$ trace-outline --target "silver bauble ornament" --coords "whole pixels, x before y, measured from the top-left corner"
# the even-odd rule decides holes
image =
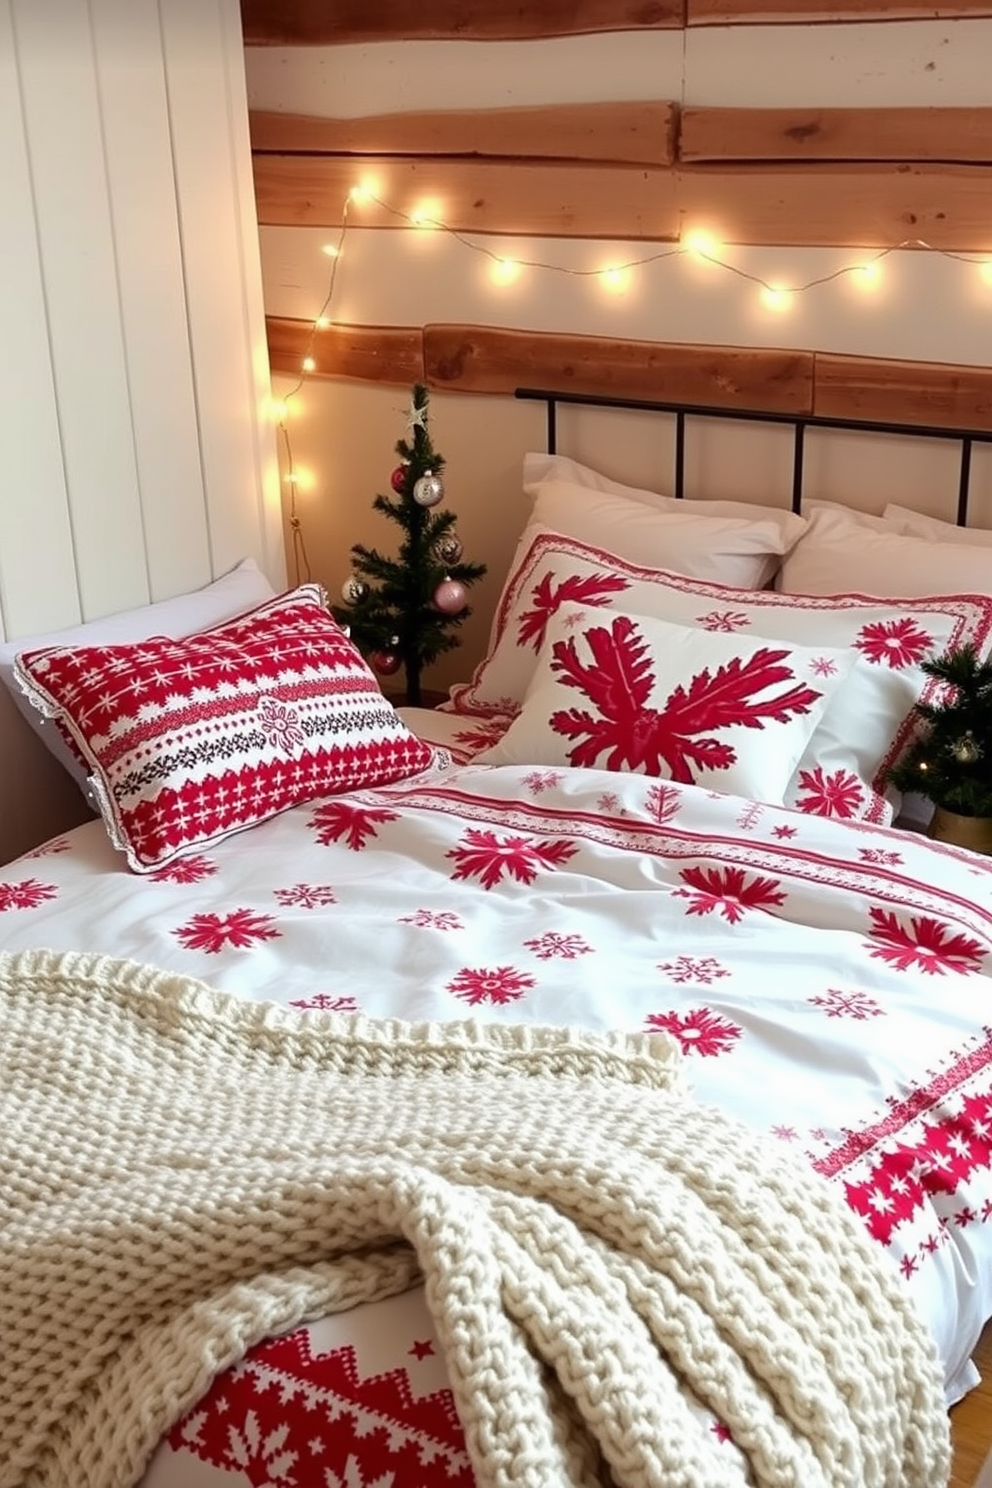
[[[368,584],[353,574],[348,576],[341,587],[341,597],[344,603],[350,606],[357,605],[367,597],[369,590]]]
[[[981,757],[982,750],[980,745],[969,730],[960,739],[956,740],[951,750],[956,761],[963,764],[973,764]]]
[[[440,563],[446,566],[458,563],[463,553],[463,546],[459,538],[453,533],[447,533],[436,541],[433,552]]]
[[[429,470],[415,482],[412,493],[414,501],[419,505],[425,507],[433,507],[441,501],[444,495],[444,488],[440,477]]]

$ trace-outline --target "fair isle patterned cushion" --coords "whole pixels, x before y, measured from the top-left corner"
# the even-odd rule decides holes
[[[855,652],[855,664],[815,728],[786,791],[783,803],[809,813],[888,824],[899,804],[898,794],[885,784],[887,772],[911,741],[914,703],[936,690],[919,667],[922,660],[970,640],[984,657],[992,645],[992,598],[978,594],[875,600],[858,595],[812,596],[741,590],[634,564],[606,551],[545,529],[538,529],[506,581],[493,621],[487,654],[468,684],[452,689],[447,711],[485,716],[517,714],[536,668],[549,619],[565,604],[651,616],[681,625],[748,638]]]
[[[548,621],[544,643],[520,713],[500,740],[476,757],[479,763],[587,766],[644,773],[781,806],[794,771],[828,703],[856,663],[853,651],[779,644],[612,611],[564,604]]]
[[[179,640],[158,635],[134,644],[46,648],[21,654],[16,665],[17,680],[34,705],[65,728],[87,764],[98,805],[111,838],[136,872],[159,868],[193,848],[209,845],[310,799],[403,779],[446,760],[409,730],[383,696],[368,665],[325,608],[319,585],[306,584],[224,624]]]

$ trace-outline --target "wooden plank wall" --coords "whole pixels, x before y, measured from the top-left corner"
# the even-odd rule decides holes
[[[684,223],[720,223],[722,240],[732,244],[883,249],[920,243],[957,255],[992,254],[992,107],[686,107],[673,98],[334,118],[259,110],[250,119],[259,221],[265,227],[336,227],[357,170],[373,173],[383,206],[363,205],[362,227],[397,229],[396,209],[434,191],[445,200],[445,224],[455,232],[476,235],[677,243]],[[525,369],[530,382],[659,396],[659,386],[675,378],[685,397],[773,408],[783,393],[782,377],[797,379],[787,396],[812,411],[992,427],[992,371],[974,367],[819,354],[816,345],[805,347],[800,370],[767,376],[769,351],[735,349],[734,367],[743,374],[713,386],[713,375],[682,381],[685,347],[528,331],[524,369],[511,331],[454,325],[339,328],[317,348],[316,373],[406,382],[413,371],[438,385],[468,391],[506,392]],[[430,0],[413,15],[396,0],[330,9],[314,0],[241,0],[247,42],[253,46],[338,45],[401,39],[494,40],[787,20],[992,16],[992,4],[859,3],[854,0],[696,0],[615,6],[600,0],[535,4],[523,19],[514,5],[487,7],[484,20],[468,16],[458,0]],[[270,353],[275,370],[296,371],[308,329],[269,320]],[[698,348],[712,368],[728,348]]]

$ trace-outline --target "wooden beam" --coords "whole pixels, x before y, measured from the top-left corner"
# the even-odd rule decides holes
[[[687,107],[682,110],[679,137],[679,158],[686,162],[717,161],[791,161],[795,160],[992,163],[992,108],[791,108],[769,109]]]
[[[334,157],[269,155],[254,155],[254,179],[258,220],[261,225],[306,226],[339,226],[345,201],[357,183],[369,181],[375,196],[394,211],[368,200],[354,206],[349,221],[363,227],[401,227],[409,224],[396,212],[412,214],[428,199],[447,226],[460,232],[564,237],[676,240],[679,229],[676,177],[666,168],[556,164],[406,160],[378,155],[351,160]]]
[[[241,0],[242,29],[246,46],[330,45],[405,40],[519,40],[611,31],[680,28],[685,22],[685,0],[535,0],[524,6],[517,0],[488,0],[484,7],[462,0],[419,0],[415,6],[404,0],[302,0]]]
[[[776,23],[866,22],[882,20],[927,20],[990,16],[992,12],[990,0],[687,0],[687,25],[753,24]]]
[[[965,428],[992,429],[992,369],[926,362],[884,360],[816,353],[814,371],[814,413],[828,416],[907,422]]]
[[[362,117],[358,119],[332,119],[274,112],[252,111],[249,116],[252,149],[258,153],[473,157],[614,162],[632,164],[669,165],[674,162],[678,106],[668,102],[625,102],[558,105],[484,110],[461,110]]]
[[[311,355],[315,364],[312,375],[408,385],[424,380],[423,336],[420,327],[384,327],[335,325],[313,336],[313,322],[268,316],[266,322],[271,371],[295,375],[300,373],[304,356]]]

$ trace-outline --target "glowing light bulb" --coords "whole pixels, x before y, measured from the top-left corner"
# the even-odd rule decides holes
[[[317,317],[314,323],[316,330],[326,330],[330,328],[332,324],[331,318],[322,315]]]
[[[288,418],[289,412],[289,404],[287,400],[271,399],[269,405],[270,416],[274,422],[279,423],[283,422]]]
[[[285,474],[283,478],[285,483],[289,485],[294,485],[298,484],[299,478],[298,471],[292,470]]]
[[[435,231],[439,230],[441,215],[439,204],[432,201],[426,201],[417,205],[409,214],[409,219],[412,225],[422,230]]]
[[[629,286],[631,275],[629,269],[624,267],[608,267],[600,271],[599,277],[605,289],[614,294],[624,293]]]
[[[512,283],[519,277],[521,270],[521,265],[512,259],[500,258],[491,263],[490,276],[493,282],[498,285],[507,285]]]
[[[696,260],[703,261],[714,259],[719,256],[721,245],[716,236],[702,229],[693,229],[683,235],[681,241],[681,245],[685,253]]]
[[[760,298],[766,308],[779,313],[783,313],[791,309],[794,298],[794,292],[784,287],[771,285],[765,285],[761,287]]]
[[[351,202],[358,204],[368,201],[373,195],[372,189],[368,183],[364,182],[355,185],[351,190],[349,194],[349,198]]]
[[[333,244],[325,244],[322,248],[322,253],[330,258],[337,258],[339,255],[339,248]]]
[[[311,356],[307,356],[303,360],[301,364],[303,372],[310,373],[315,372],[317,364],[315,359]]]
[[[855,288],[868,292],[874,291],[880,286],[882,279],[881,266],[876,259],[852,268],[849,274],[850,281]]]
[[[992,257],[979,265],[979,273],[982,279],[987,283],[992,285]]]

